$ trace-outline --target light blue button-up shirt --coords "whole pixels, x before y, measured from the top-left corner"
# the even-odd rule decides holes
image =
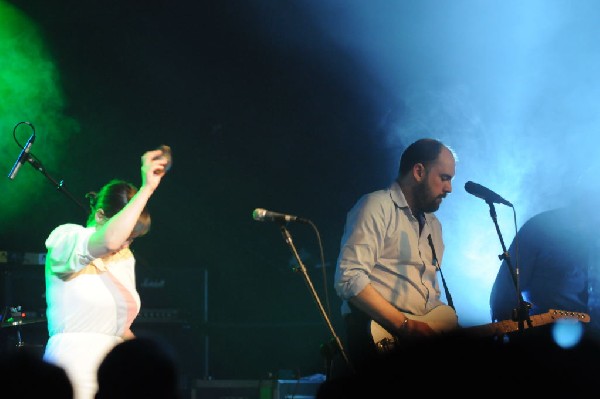
[[[349,313],[348,299],[357,295],[370,283],[382,296],[401,311],[417,315],[424,315],[442,303],[440,289],[434,255],[427,236],[431,235],[437,261],[441,264],[444,251],[441,223],[433,213],[425,213],[426,223],[420,236],[418,221],[412,214],[398,183],[394,182],[388,189],[376,191],[362,196],[348,213],[336,269],[334,284],[337,293],[343,301],[342,314]]]

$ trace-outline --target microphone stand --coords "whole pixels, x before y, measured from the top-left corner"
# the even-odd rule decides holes
[[[49,180],[54,184],[58,191],[60,191],[63,193],[74,202],[81,208],[83,209],[86,214],[89,212],[89,207],[87,207],[80,202],[65,188],[65,184],[63,180],[58,181],[48,174],[42,164],[29,153],[25,156],[27,156],[26,161],[31,164],[34,168],[40,172]]]
[[[335,332],[333,327],[313,285],[307,272],[307,270],[301,259],[293,242],[291,235],[283,222],[279,224],[285,241],[289,246],[299,265],[296,271],[300,270],[311,293],[336,343],[346,363],[351,370],[352,366],[340,339]]]
[[[512,265],[510,255],[507,250],[498,224],[495,207],[492,201],[485,201],[488,203],[490,210],[490,215],[494,223],[503,251],[498,257],[501,261],[505,261],[507,266],[509,269],[512,279],[516,289],[518,305],[517,309],[513,309],[513,319],[518,322],[518,331],[523,331],[525,327],[524,324],[526,320],[529,328],[532,326],[532,322],[529,316],[529,311],[531,307],[531,304],[525,301],[520,290],[519,275],[519,270],[517,266],[516,270]]]

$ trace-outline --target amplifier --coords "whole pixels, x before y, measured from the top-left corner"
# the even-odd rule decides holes
[[[155,323],[189,323],[189,315],[180,309],[174,308],[146,308],[142,307],[135,321],[136,324]]]
[[[138,321],[151,320],[160,321],[179,321],[184,320],[199,323],[206,321],[207,313],[207,270],[202,268],[159,268],[137,267],[136,272],[136,279],[137,289],[140,295],[142,311]]]
[[[313,379],[280,380],[196,380],[193,385],[191,391],[191,399],[297,399],[315,399],[320,384],[325,380],[320,378]]]
[[[191,399],[272,399],[273,384],[273,380],[195,380],[191,390]]]
[[[207,270],[202,268],[185,268],[177,267],[161,268],[145,267],[137,266],[136,271],[136,282],[141,301],[141,309],[132,326],[132,331],[137,335],[148,335],[160,337],[171,346],[180,366],[180,378],[183,386],[189,388],[191,381],[206,375],[208,368],[208,339],[205,333],[205,327],[207,315],[207,282],[208,277]]]
[[[0,263],[6,263],[16,265],[45,265],[46,253],[22,252],[0,251]]]

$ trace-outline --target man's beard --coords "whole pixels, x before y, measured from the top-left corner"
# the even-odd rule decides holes
[[[417,207],[417,211],[428,212],[426,213],[434,212],[438,210],[441,203],[438,199],[440,197],[434,197],[431,192],[425,180],[415,187],[414,195],[416,202]]]

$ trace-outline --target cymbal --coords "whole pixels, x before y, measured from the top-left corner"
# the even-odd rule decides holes
[[[0,328],[17,327],[23,325],[33,324],[46,322],[46,318],[34,318],[30,319],[23,319],[10,321],[1,323]]]

